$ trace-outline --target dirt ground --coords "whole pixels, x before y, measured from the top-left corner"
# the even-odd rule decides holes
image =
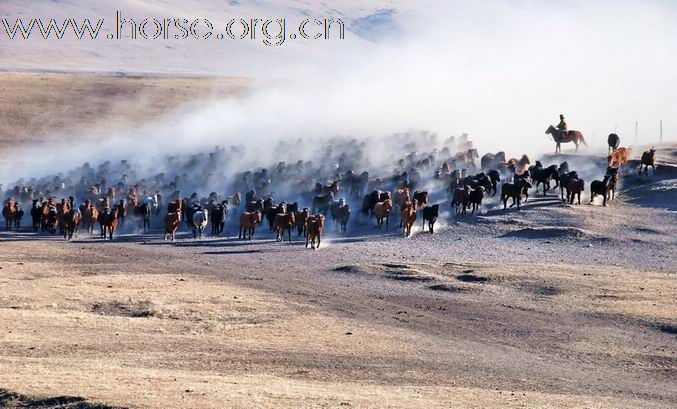
[[[320,250],[305,249],[300,238],[291,243],[275,243],[273,234],[261,227],[252,243],[235,240],[233,222],[226,226],[230,236],[196,241],[184,230],[176,243],[163,241],[158,223],[148,235],[123,233],[110,243],[83,233],[73,242],[24,230],[17,233],[0,232],[0,407],[94,408],[359,407],[427,408],[668,408],[677,406],[677,279],[676,146],[661,147],[659,175],[639,178],[630,166],[621,190],[610,206],[562,204],[554,195],[534,197],[520,210],[504,210],[490,197],[480,215],[455,217],[445,212],[434,236],[420,231],[405,240],[397,229],[378,231],[370,219],[355,223],[347,234],[337,234],[330,223]],[[171,80],[141,79],[155,95],[197,86],[193,79]],[[11,113],[12,100],[3,93],[0,109],[16,122],[2,124],[0,149],[6,146],[10,130],[23,120]],[[11,80],[25,74],[2,74],[3,86],[18,95],[25,91]],[[83,78],[81,94],[103,85],[98,78]],[[94,111],[75,127],[86,126],[88,119],[99,124]],[[38,132],[46,126],[35,118],[28,124]],[[572,163],[589,157],[567,157]],[[31,105],[40,111],[39,97]]]

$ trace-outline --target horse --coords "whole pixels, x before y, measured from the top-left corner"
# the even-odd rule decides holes
[[[576,172],[570,172],[571,177],[568,181],[567,192],[567,199],[570,204],[574,204],[574,200],[577,196],[577,204],[580,205],[581,203],[581,195],[585,187],[585,183],[583,179],[578,178]],[[572,176],[571,173],[575,173]]]
[[[307,249],[309,242],[312,249],[320,248],[321,235],[323,230],[325,217],[321,213],[313,216],[309,216],[306,222],[306,228],[307,232],[306,239],[306,243],[305,245]],[[317,241],[317,246],[315,245],[315,241]]]
[[[434,205],[425,207],[423,210],[423,221],[422,232],[425,228],[425,223],[428,222],[428,226],[430,234],[434,234],[434,226],[439,216],[439,209],[440,205],[436,204]]]
[[[469,197],[471,189],[470,186],[467,185],[463,188],[458,187],[454,190],[451,205],[455,210],[455,214],[459,214],[459,208],[461,214],[466,214],[466,210],[469,204]]]
[[[113,238],[113,235],[118,225],[119,207],[115,205],[110,212],[103,211],[105,212],[100,215],[101,231],[101,237],[105,239],[107,235],[112,242]]]
[[[331,216],[337,227],[340,232],[345,233],[347,229],[346,229],[350,216],[350,205],[346,204],[344,199],[341,199],[337,202],[331,205]]]
[[[137,220],[137,224],[138,228],[143,229],[143,232],[150,228],[151,205],[145,202],[140,205],[134,206],[134,214]]]
[[[546,192],[550,189],[550,181],[554,179],[556,183],[555,188],[557,188],[559,184],[559,173],[557,165],[552,165],[546,168],[538,168],[534,169],[532,176],[535,183],[536,191],[538,193],[538,188],[540,184],[543,184],[543,196],[546,196]]]
[[[462,164],[469,168],[476,169],[475,159],[479,159],[479,155],[477,149],[471,148],[465,151],[456,153],[454,159],[457,164]]]
[[[648,177],[648,167],[651,166],[653,170],[653,174],[656,175],[655,160],[655,155],[656,149],[653,147],[648,151],[643,152],[641,159],[639,170],[639,175],[642,176],[642,168],[644,165],[644,175]]]
[[[501,177],[499,171],[497,170],[489,170],[487,174],[491,184],[491,189],[486,190],[490,193],[492,189],[493,191],[492,197],[493,195],[494,197],[497,193],[497,188],[498,182],[500,182]]]
[[[164,240],[167,240],[168,236],[171,237],[171,240],[174,241],[176,237],[176,231],[180,223],[180,218],[181,216],[179,211],[175,211],[173,212],[169,212],[165,217],[164,221],[165,229]]]
[[[286,203],[282,202],[276,206],[267,207],[264,213],[269,225],[270,232],[275,231],[275,219],[278,214],[283,214],[287,213],[286,207]]]
[[[520,159],[513,158],[507,161],[506,167],[511,170],[513,174],[523,173],[531,163],[527,154],[523,154]]]
[[[320,213],[326,214],[334,200],[334,193],[330,192],[324,195],[317,195],[313,197],[312,202],[312,208],[310,212],[315,213],[316,210]]]
[[[262,212],[264,211],[264,203],[263,199],[258,199],[255,201],[251,201],[246,203],[245,208],[245,212],[252,213],[257,211]]]
[[[568,191],[566,197],[569,198],[570,196],[570,182],[573,180],[577,180],[579,179],[578,175],[576,171],[571,171],[564,173],[560,174],[560,197],[563,202],[567,202],[564,197],[564,190]]]
[[[306,236],[306,220],[310,215],[309,208],[303,208],[302,211],[295,212],[295,216],[297,231],[297,236],[300,237],[301,235]]]
[[[77,234],[82,218],[82,213],[77,209],[71,209],[64,217],[64,240],[71,240],[75,234],[77,238]]]
[[[88,207],[86,207],[83,213],[83,223],[85,228],[91,236],[93,232],[94,227],[99,217],[99,213],[96,207],[90,204]]]
[[[4,205],[2,210],[2,214],[5,219],[6,223],[6,230],[11,231],[14,224],[15,224],[16,220],[15,220],[18,216],[18,210],[17,203],[10,197]]]
[[[379,202],[375,204],[374,209],[374,214],[376,218],[378,228],[381,229],[385,221],[386,230],[389,226],[389,220],[391,212],[393,207],[391,199],[386,199],[385,201]]]
[[[561,143],[568,143],[573,142],[576,147],[576,153],[578,150],[580,142],[586,146],[588,146],[581,132],[575,130],[565,131],[561,131],[550,125],[544,134],[550,134],[556,143],[555,153],[561,153]]]
[[[608,137],[607,141],[609,149],[608,150],[608,154],[610,154],[619,147],[620,143],[620,139],[618,135],[614,133],[610,133]]]
[[[394,190],[394,208],[396,212],[401,210],[406,203],[410,201],[410,192],[408,188],[403,188]]]
[[[203,233],[208,223],[208,215],[204,208],[200,207],[196,207],[194,212],[192,216],[193,235],[196,240],[197,238],[202,239]]]
[[[317,183],[316,186],[317,193],[325,194],[332,193],[333,195],[337,195],[340,189],[340,181],[334,181],[327,185],[322,185],[321,183]]]
[[[353,199],[357,199],[364,194],[364,192],[367,188],[369,181],[369,173],[365,171],[358,176],[354,175],[351,182],[349,196]]]
[[[482,170],[487,170],[498,167],[501,164],[506,164],[506,159],[505,152],[501,151],[495,154],[489,153],[484,155],[481,159],[481,166]]]
[[[42,214],[42,206],[38,199],[33,199],[30,214],[31,212],[32,224],[33,228],[36,233],[41,226]]]
[[[52,204],[48,201],[44,201],[42,209],[42,226],[43,232],[47,231],[52,234],[55,234],[59,218],[56,206]]]
[[[255,225],[261,223],[262,219],[262,214],[259,210],[254,212],[244,212],[240,214],[240,219],[239,234],[238,239],[245,239],[252,240],[255,230]]]
[[[274,225],[276,233],[276,241],[280,242],[284,241],[284,235],[285,229],[288,233],[288,240],[290,244],[292,242],[291,237],[291,233],[292,229],[295,224],[295,217],[293,213],[276,213],[274,220]]]
[[[400,212],[401,224],[403,231],[404,237],[407,237],[411,235],[411,231],[416,219],[417,215],[417,205],[416,201],[412,201],[404,204]],[[425,208],[424,211],[425,214]]]
[[[224,200],[223,202],[215,204],[211,209],[209,213],[209,219],[211,220],[212,230],[211,232],[212,236],[220,236],[224,228],[228,210],[227,207],[228,201]]]
[[[612,190],[612,179],[613,175],[606,174],[602,181],[598,180],[591,182],[590,189],[591,191],[590,204],[592,204],[597,194],[603,196],[603,206],[607,207],[607,201],[609,200],[609,196]]]
[[[483,197],[484,197],[485,189],[483,186],[478,186],[477,188],[470,191],[468,195],[468,203],[471,208],[471,215],[474,215],[474,211],[479,209],[482,203]]]
[[[510,197],[513,202],[510,207],[512,207],[516,204],[519,211],[523,193],[525,190],[532,187],[531,181],[521,177],[515,179],[514,183],[504,183],[502,186],[501,200],[504,205],[504,210],[507,206],[507,202]]]
[[[416,202],[417,203],[417,207],[422,209],[426,207],[428,204],[428,199],[429,193],[426,191],[420,191],[416,190],[412,196],[412,200]]]
[[[607,158],[608,160],[608,166],[612,166],[616,163],[619,167],[625,165],[629,159],[631,155],[631,148],[621,147],[612,152]]]
[[[239,192],[235,192],[232,197],[232,199],[230,202],[235,214],[237,214],[238,211],[240,206],[241,200],[241,193]]]

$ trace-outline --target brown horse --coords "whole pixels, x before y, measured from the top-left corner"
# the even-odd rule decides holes
[[[262,214],[259,210],[254,212],[244,212],[240,215],[240,219],[239,234],[238,239],[249,240],[251,241],[254,234],[256,225],[261,223],[262,219]]]
[[[408,202],[404,204],[401,210],[401,216],[403,231],[404,236],[407,237],[411,234],[411,230],[414,224],[417,217],[417,204],[414,200],[413,202]]]
[[[561,143],[566,143],[573,142],[576,147],[576,153],[578,150],[579,144],[583,143],[586,147],[587,145],[581,132],[576,130],[566,131],[561,131],[550,125],[544,134],[550,134],[556,143],[556,148],[555,153],[561,153]]]
[[[322,214],[318,214],[313,216],[309,216],[306,221],[306,228],[307,232],[306,241],[306,249],[310,243],[312,249],[320,248],[321,237],[323,230],[325,218]],[[317,240],[317,245],[314,244]]]
[[[176,237],[176,231],[180,223],[180,211],[176,210],[172,212],[169,212],[165,217],[164,224],[165,222],[165,229],[164,240],[167,240],[169,236],[173,242]]]
[[[2,210],[2,214],[5,219],[6,223],[6,229],[11,230],[16,218],[18,214],[18,210],[16,204],[14,200],[10,198],[4,205]]]
[[[279,213],[275,215],[274,221],[274,225],[276,232],[276,241],[280,242],[284,241],[284,235],[285,229],[288,233],[288,240],[291,244],[291,233],[292,229],[296,223],[295,219],[295,215],[293,213],[287,214],[283,213]]]
[[[81,212],[77,209],[72,209],[63,216],[64,234],[64,239],[70,241],[75,235],[77,238],[77,235],[82,218]]]
[[[99,212],[95,206],[89,203],[85,208],[83,214],[83,223],[85,228],[90,235],[93,235],[93,230],[98,220],[99,216]]]

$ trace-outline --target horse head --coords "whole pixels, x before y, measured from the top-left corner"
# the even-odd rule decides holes
[[[557,132],[556,128],[552,125],[549,125],[549,126],[545,132],[545,134],[548,134],[555,135]]]

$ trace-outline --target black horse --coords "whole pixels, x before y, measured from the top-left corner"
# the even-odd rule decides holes
[[[33,199],[30,213],[31,215],[33,228],[36,233],[41,227],[43,217],[42,212],[42,206],[38,199]]]
[[[222,234],[225,224],[228,212],[227,207],[228,202],[229,201],[225,200],[221,203],[215,204],[211,209],[209,216],[210,221],[211,220],[212,229],[211,236],[219,236]]]
[[[609,135],[607,140],[609,149],[608,150],[609,154],[618,148],[620,144],[620,139],[618,135],[614,133],[609,134]]]
[[[151,206],[147,203],[143,203],[134,208],[134,213],[137,220],[137,226],[145,232],[150,228]]]

